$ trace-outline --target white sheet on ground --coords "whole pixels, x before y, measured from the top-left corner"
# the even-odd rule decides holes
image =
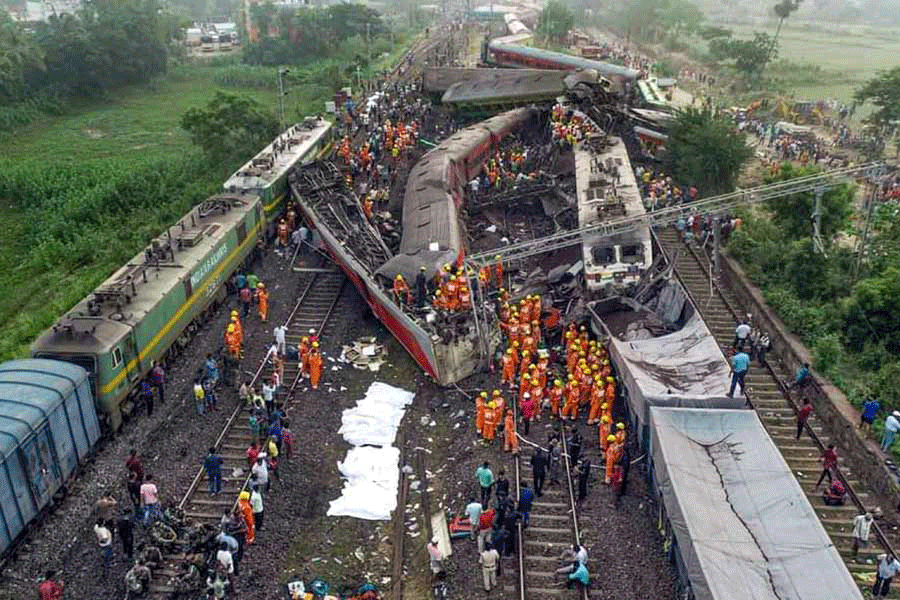
[[[375,382],[369,388],[364,398],[358,401],[356,407],[344,410],[339,433],[354,447],[349,450],[344,461],[337,465],[345,481],[341,497],[331,502],[327,514],[331,516],[349,516],[369,520],[389,520],[396,505],[399,475],[399,450],[391,446],[407,406],[412,402],[415,394],[386,384]]]

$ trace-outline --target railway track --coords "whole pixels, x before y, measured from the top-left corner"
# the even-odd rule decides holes
[[[761,368],[754,361],[746,378],[748,399],[801,485],[816,513],[854,578],[859,582],[859,575],[872,573],[873,565],[856,563],[852,557],[852,521],[855,516],[875,504],[858,477],[843,460],[839,458],[839,474],[847,486],[851,501],[842,506],[826,506],[822,500],[821,489],[816,490],[816,481],[821,470],[821,453],[831,440],[814,413],[808,421],[806,433],[796,440],[796,402],[783,384],[794,377],[783,365],[770,358],[766,368]],[[675,262],[675,273],[693,300],[724,354],[730,349],[737,320],[747,313],[733,294],[712,277],[708,259],[695,248],[684,243],[674,227],[656,231],[660,245],[669,258]],[[876,525],[872,527],[874,539],[869,547],[859,549],[859,559],[874,559],[881,552],[892,552],[891,542]]]
[[[215,443],[222,460],[222,493],[212,497],[204,484],[206,478],[202,467],[177,506],[184,511],[185,519],[217,526],[225,510],[231,510],[236,504],[237,496],[250,478],[246,462],[246,449],[250,446],[251,436],[248,421],[249,412],[244,405],[238,403]],[[325,332],[347,280],[342,272],[315,267],[300,282],[297,302],[284,324],[287,328],[286,343],[295,347],[311,328],[321,335]],[[172,579],[177,575],[178,562],[184,558],[183,554],[175,552],[164,555],[164,564],[155,570],[148,591],[148,597],[154,600],[168,598],[177,590]],[[282,402],[288,409],[298,387],[304,379],[299,374],[298,362],[285,360],[284,379],[276,401]],[[273,372],[270,356],[267,352],[248,385],[258,386]],[[239,477],[232,476],[238,468],[243,472]]]
[[[529,517],[529,525],[526,529],[519,522],[517,562],[517,580],[515,585],[504,585],[504,593],[514,593],[519,600],[539,600],[550,597],[575,598],[576,591],[567,590],[555,572],[559,565],[559,556],[563,550],[581,542],[575,499],[575,488],[572,480],[565,435],[562,435],[561,446],[564,464],[560,470],[566,483],[555,486],[545,483],[540,497],[535,497]],[[530,473],[530,461],[534,448],[525,444],[514,466],[516,496],[518,500],[525,473]],[[577,596],[580,600],[589,600],[590,594],[586,589]],[[511,406],[517,404],[513,399]]]

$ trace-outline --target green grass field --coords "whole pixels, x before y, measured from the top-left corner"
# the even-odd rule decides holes
[[[784,84],[794,89],[797,98],[813,100],[831,98],[846,101],[850,100],[855,90],[879,71],[900,65],[900,34],[891,30],[868,30],[853,34],[842,31],[827,31],[796,27],[785,24],[779,37],[779,58],[798,65],[813,65],[821,67],[823,71],[820,77],[785,77]],[[775,30],[729,25],[738,37],[751,38],[754,30],[773,34]]]

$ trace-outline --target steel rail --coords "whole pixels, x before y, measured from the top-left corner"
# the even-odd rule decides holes
[[[527,600],[525,577],[524,558],[525,546],[524,533],[525,529],[521,519],[517,524],[518,546],[517,558],[519,578],[518,587],[518,594],[519,600]],[[516,487],[516,502],[521,496],[521,450],[519,455],[514,456],[514,468]],[[518,422],[518,411],[517,400],[513,391],[510,403],[512,408],[514,424]]]
[[[724,294],[718,281],[709,273],[697,254],[696,250],[688,244],[684,244],[702,271],[709,276],[716,294],[736,320],[741,319],[741,314],[733,305]],[[765,367],[769,375],[776,383],[785,401],[795,414],[799,414],[799,407],[791,396],[789,389],[774,370],[770,362],[766,359]],[[868,510],[859,498],[840,468],[836,465],[833,471],[844,486],[851,500],[858,510],[864,513]],[[872,526],[883,549],[892,556],[897,557],[895,550],[878,523],[873,521]],[[808,422],[803,427],[820,451],[825,452],[826,446]],[[700,309],[681,279],[677,267],[673,270],[694,304],[696,310]],[[813,379],[812,383],[817,389],[819,395],[824,395],[818,383]],[[750,406],[756,409],[746,391],[742,390]]]
[[[232,413],[213,445],[218,450],[222,443],[225,437],[230,431],[244,407],[243,403],[239,402]],[[183,510],[196,490],[203,478],[206,469],[201,467],[180,502],[178,508]],[[308,295],[317,276],[313,276],[307,284],[298,301],[285,322],[284,326],[287,327],[293,319],[300,307]],[[248,385],[251,389],[254,387],[266,366],[269,362],[270,354],[268,351]]]
[[[568,453],[568,448],[564,433],[561,437],[561,444],[562,458],[565,462],[566,476],[573,530],[574,538],[574,543],[579,546],[581,545],[580,532],[577,515],[574,489],[574,485],[571,474],[571,465]],[[589,595],[587,587],[582,589],[581,598],[584,600],[589,600]]]

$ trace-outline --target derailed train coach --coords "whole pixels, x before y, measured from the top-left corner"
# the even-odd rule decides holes
[[[677,279],[663,280],[641,305],[615,297],[591,304],[594,329],[609,337],[610,355],[616,368],[631,427],[647,460],[648,486],[657,503],[659,531],[678,575],[679,597],[702,600],[821,598],[825,589],[829,598],[862,599],[861,594],[800,484],[744,395],[729,396],[730,368],[719,345]]]

